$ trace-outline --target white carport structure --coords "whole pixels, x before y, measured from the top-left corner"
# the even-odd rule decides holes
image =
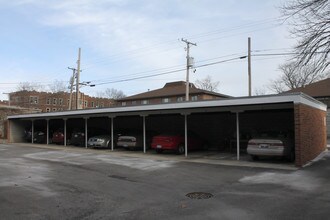
[[[326,110],[326,106],[314,99],[302,93],[297,93],[293,94],[273,95],[262,96],[233,98],[205,101],[187,102],[151,105],[145,105],[122,107],[91,109],[68,111],[30,114],[8,116],[10,122],[9,131],[9,142],[21,142],[22,138],[20,134],[24,132],[23,127],[20,122],[25,121],[32,121],[32,131],[34,131],[34,120],[45,120],[47,123],[47,144],[49,144],[49,120],[60,119],[64,120],[64,129],[65,140],[64,145],[66,145],[66,135],[68,119],[80,118],[84,120],[85,134],[85,147],[87,147],[88,133],[88,120],[92,117],[105,117],[110,119],[110,136],[114,137],[114,119],[118,117],[133,116],[142,117],[143,143],[143,152],[146,153],[146,118],[153,115],[173,115],[171,114],[181,115],[184,119],[184,124],[181,125],[184,127],[185,143],[185,156],[188,157],[188,134],[189,118],[192,114],[201,113],[205,114],[214,113],[228,112],[235,115],[236,121],[235,125],[236,129],[236,137],[237,159],[239,161],[240,153],[240,114],[244,114],[245,111],[257,110],[259,111],[270,110],[293,109],[297,105],[305,105],[322,111]],[[114,141],[111,137],[111,150],[114,150]]]

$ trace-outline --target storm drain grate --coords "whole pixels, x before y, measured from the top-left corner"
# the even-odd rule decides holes
[[[192,199],[208,199],[214,196],[210,193],[202,192],[193,192],[191,193],[186,194],[186,196]]]

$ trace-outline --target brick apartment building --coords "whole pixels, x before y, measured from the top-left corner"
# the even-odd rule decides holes
[[[166,83],[164,87],[162,88],[131,96],[120,99],[117,100],[117,106],[130,106],[135,105],[156,104],[182,102],[185,102],[186,82],[182,81],[172,82]],[[190,83],[189,94],[189,100],[192,101],[210,100],[215,99],[229,98],[230,96],[197,88],[193,83]]]
[[[10,106],[8,105],[8,101],[0,101],[0,143],[5,142],[6,142],[7,136],[7,121],[8,123],[7,116],[10,115],[24,114],[31,113],[38,113],[41,111],[39,110],[31,109],[14,106]]]
[[[9,94],[10,102],[10,106],[18,106],[26,108],[39,109],[43,112],[52,112],[70,110],[69,105],[70,107],[70,93],[64,92],[53,93],[49,92],[25,91],[18,91]],[[80,93],[79,102],[79,109],[97,108],[110,107],[114,105],[114,101],[113,99],[93,97]],[[72,97],[71,107],[72,111],[76,109],[76,93],[73,93]]]

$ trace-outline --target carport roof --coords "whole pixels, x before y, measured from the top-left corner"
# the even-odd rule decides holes
[[[105,116],[114,117],[116,116],[135,115],[164,114],[175,113],[188,114],[192,112],[230,111],[234,112],[237,111],[265,109],[265,106],[268,106],[267,109],[276,109],[283,108],[283,103],[286,108],[293,108],[293,104],[303,104],[325,111],[327,106],[311,97],[303,93],[292,93],[290,94],[268,95],[263,96],[241,97],[217,100],[199,101],[176,103],[163,104],[120,107],[105,108],[89,109],[69,111],[54,112],[29,114],[8,116],[8,119],[37,119],[60,118],[69,118],[101,116]]]

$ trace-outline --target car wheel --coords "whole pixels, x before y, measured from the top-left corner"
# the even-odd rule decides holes
[[[259,157],[255,155],[251,155],[252,160],[256,161],[259,160]]]
[[[156,153],[158,153],[159,154],[163,152],[163,150],[161,149],[156,149]]]
[[[185,153],[185,146],[183,144],[179,144],[179,145],[177,149],[177,154],[181,154],[180,155]]]

